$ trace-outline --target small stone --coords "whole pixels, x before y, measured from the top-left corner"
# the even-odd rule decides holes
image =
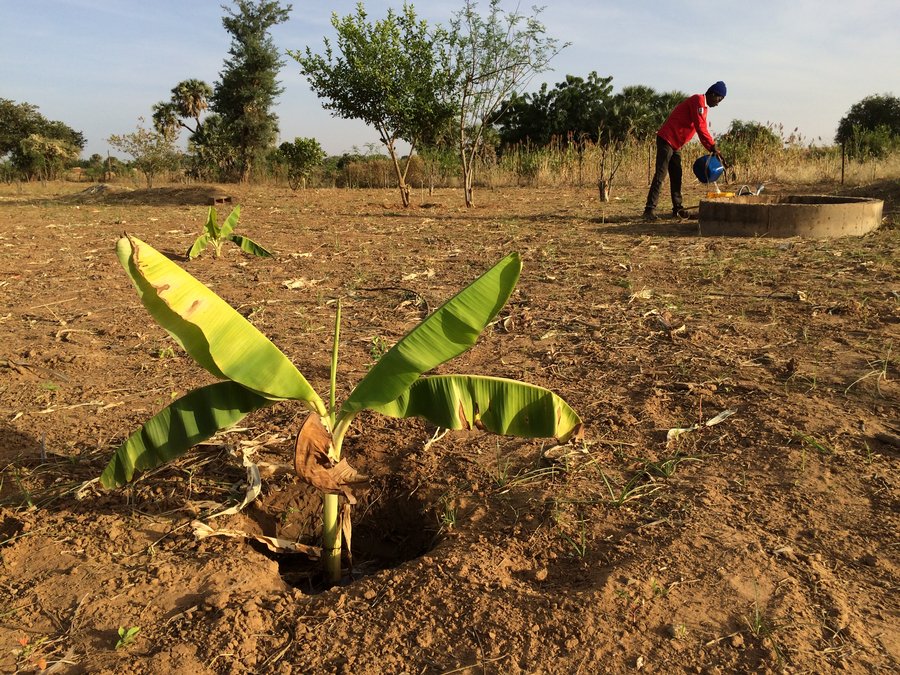
[[[743,636],[739,633],[731,636],[730,643],[733,648],[740,648],[744,646],[744,640]]]

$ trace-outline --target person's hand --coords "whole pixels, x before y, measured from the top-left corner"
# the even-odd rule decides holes
[[[716,146],[714,146],[711,152],[718,159],[722,165],[726,168],[728,167],[727,163],[722,155],[718,150]]]

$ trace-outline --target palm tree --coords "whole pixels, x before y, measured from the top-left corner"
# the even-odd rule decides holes
[[[178,113],[181,117],[194,119],[196,124],[194,129],[184,126],[196,134],[201,127],[200,116],[209,106],[209,99],[212,95],[212,89],[207,83],[197,79],[189,79],[179,83],[172,91],[172,101],[175,105]]]

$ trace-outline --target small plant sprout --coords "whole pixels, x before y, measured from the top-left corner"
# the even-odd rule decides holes
[[[446,532],[450,531],[455,527],[457,520],[457,510],[452,497],[447,493],[440,498],[440,511],[438,514],[438,519],[440,526],[440,532]]]
[[[118,629],[118,639],[114,648],[117,650],[126,648],[132,644],[140,631],[140,627],[136,626],[128,627],[128,628],[120,626]]]
[[[323,492],[322,560],[327,580],[340,581],[342,541],[350,532],[350,506],[355,503],[352,486],[365,480],[342,457],[343,440],[356,416],[365,409],[396,418],[420,417],[443,429],[478,429],[520,437],[555,437],[562,443],[581,436],[582,422],[576,412],[553,391],[519,381],[480,375],[423,375],[471,348],[510,297],[522,270],[519,254],[511,253],[432,313],[383,354],[338,408],[335,401],[341,307],[337,302],[331,359],[329,403],[324,402],[288,358],[247,320],[212,291],[144,242],[126,235],[117,244],[118,257],[133,282],[146,309],[193,359],[221,381],[194,390],[169,404],[128,437],[109,462],[100,479],[105,488],[120,486],[132,480],[135,472],[150,469],[170,461],[222,429],[232,426],[250,412],[284,400],[298,401],[310,411],[296,438],[294,467],[299,477]]]
[[[192,260],[198,256],[212,244],[214,252],[214,257],[219,258],[222,252],[222,246],[225,241],[231,241],[241,248],[244,252],[261,257],[272,257],[271,253],[260,245],[248,238],[234,233],[240,213],[240,207],[236,206],[221,227],[217,225],[217,215],[214,207],[209,208],[207,221],[204,227],[204,231],[194,242],[186,254],[188,258]]]

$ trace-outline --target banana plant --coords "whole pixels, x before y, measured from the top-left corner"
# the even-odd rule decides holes
[[[222,252],[222,246],[225,241],[231,241],[240,247],[245,252],[261,257],[272,257],[272,253],[249,238],[234,233],[240,213],[240,207],[236,206],[220,228],[217,223],[217,214],[214,207],[209,208],[208,216],[203,232],[194,242],[187,252],[187,257],[192,260],[212,245],[214,250],[214,257],[219,258]]]
[[[521,260],[516,252],[508,255],[413,328],[377,361],[338,409],[335,399],[341,307],[338,303],[333,339],[329,404],[324,402],[288,358],[256,328],[207,287],[143,241],[126,235],[117,242],[117,256],[134,284],[145,308],[196,362],[220,380],[178,398],[132,433],[116,451],[99,479],[109,489],[130,482],[136,472],[153,468],[173,459],[253,411],[283,400],[296,400],[310,411],[298,434],[293,462],[299,476],[323,492],[322,559],[327,579],[337,582],[341,576],[342,533],[349,536],[353,485],[364,479],[341,457],[343,440],[357,414],[366,409],[397,418],[420,417],[447,429],[478,428],[496,433],[524,437],[555,437],[562,443],[581,435],[582,423],[576,412],[553,391],[519,381],[480,375],[424,375],[429,371],[471,348],[511,295],[521,272]]]

